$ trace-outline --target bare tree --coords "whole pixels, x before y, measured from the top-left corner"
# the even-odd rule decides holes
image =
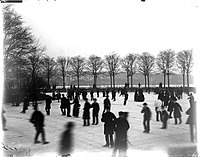
[[[47,79],[47,88],[50,88],[50,79],[55,75],[56,71],[56,62],[53,60],[55,59],[48,56],[45,56],[42,60],[43,70],[45,75]]]
[[[149,89],[150,79],[150,73],[153,71],[155,58],[150,53],[146,52],[145,52],[143,53],[141,54],[143,55],[139,55],[138,60],[138,69],[139,73],[143,74],[145,82],[145,87],[146,89],[146,85],[148,82],[148,87]]]
[[[123,67],[127,74],[127,82],[129,85],[129,77],[131,77],[131,87],[133,87],[133,76],[136,72],[136,66],[135,62],[136,64],[137,55],[135,54],[129,54],[126,56],[121,60],[122,64],[122,69]]]
[[[90,75],[92,75],[94,78],[94,87],[96,87],[97,83],[97,78],[99,74],[102,74],[102,71],[104,63],[102,59],[100,59],[102,58],[95,55],[91,55],[88,60],[87,62],[87,66],[86,68]]]
[[[85,66],[85,62],[86,62],[84,57],[82,57],[79,55],[80,56],[71,57],[70,62],[72,75],[77,77],[78,88],[79,88],[80,82],[80,78],[84,73]]]
[[[119,73],[120,67],[120,56],[113,52],[112,54],[108,55],[105,56],[106,61],[107,65],[107,68],[110,76],[111,84],[111,88],[112,86],[112,82],[113,84],[114,89],[115,87],[115,75]]]
[[[66,57],[60,56],[57,58],[57,67],[62,77],[63,87],[63,89],[65,89],[65,85],[66,83],[65,84],[66,73],[66,69],[70,68],[69,67],[69,58],[66,59]]]
[[[187,77],[187,86],[189,90],[189,76],[194,63],[193,62],[193,55],[192,50],[184,50],[180,52],[179,52],[177,56],[178,63],[179,62],[181,62],[182,68],[184,70],[185,70]],[[183,66],[182,63],[183,64],[184,64]]]

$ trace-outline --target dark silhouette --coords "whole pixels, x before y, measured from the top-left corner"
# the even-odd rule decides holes
[[[103,123],[104,121],[104,131],[106,144],[102,147],[109,147],[109,144],[112,148],[114,145],[113,139],[114,129],[114,121],[116,118],[115,116],[112,112],[111,113],[109,108],[107,108],[105,113],[103,113],[101,120]]]
[[[51,104],[52,102],[51,97],[47,97],[46,102],[45,110],[46,110],[47,115],[50,115]]]
[[[112,99],[110,100],[116,101],[116,93],[115,89],[112,89]]]
[[[126,91],[125,93],[124,101],[123,105],[126,105],[126,103],[128,99],[128,93]]]
[[[150,126],[151,112],[150,108],[147,106],[147,103],[143,103],[143,108],[141,112],[142,113],[144,113],[143,120],[144,131],[142,132],[146,133],[149,133],[150,131]]]
[[[67,117],[71,117],[70,112],[71,114],[71,106],[72,102],[71,104],[70,99],[68,96],[66,99],[66,105],[67,113]]]
[[[62,95],[60,108],[61,110],[62,116],[65,116],[66,114],[66,102],[67,100],[65,96],[64,95],[63,93]]]
[[[91,100],[92,101],[94,97],[94,93],[92,89],[90,92]]]
[[[119,152],[119,156],[122,157],[128,157],[126,156],[127,146],[127,132],[130,127],[128,122],[126,118],[126,116],[124,112],[120,111],[119,114],[119,118],[117,118],[114,122],[115,139],[115,143],[113,151],[112,157],[115,157],[116,155],[117,149]]]
[[[38,110],[38,107],[33,108],[35,109],[35,110],[32,115],[30,119],[30,122],[33,123],[36,130],[35,139],[34,137],[34,142],[35,144],[40,143],[41,143],[39,140],[38,142],[38,137],[40,133],[42,136],[42,143],[44,144],[48,144],[50,142],[47,142],[45,138],[44,123],[45,118],[42,112]]]
[[[28,110],[29,102],[28,98],[27,98],[25,95],[23,104],[23,108],[21,112],[22,113],[26,113],[26,110]]]
[[[95,98],[93,98],[94,103],[93,101],[92,106],[93,110],[92,114],[93,118],[93,124],[92,122],[93,125],[97,125],[99,121],[98,118],[98,116],[100,108],[98,102],[97,104],[97,99]]]
[[[79,114],[80,106],[78,96],[76,95],[74,100],[73,103],[74,104],[73,109],[73,116],[77,118],[78,116],[79,118]]]
[[[84,106],[83,111],[84,109],[83,114],[83,118],[82,116],[83,120],[83,126],[89,126],[90,124],[90,110],[91,106],[90,103],[89,103],[87,98],[86,97]]]
[[[181,124],[182,122],[181,116],[182,118],[181,113],[182,111],[183,113],[182,108],[178,102],[174,102],[174,112],[175,126],[178,122],[177,121],[177,117],[179,120],[179,124]]]
[[[169,115],[168,117],[168,112],[167,112],[165,107],[163,106],[162,105],[162,110],[161,114],[162,118],[162,125],[161,129],[166,129],[167,127],[167,123],[168,119]]]
[[[110,96],[106,95],[106,99],[105,97],[103,104],[104,102],[104,108],[103,112],[104,114],[107,109],[111,109],[111,101],[110,103],[109,97]]]
[[[57,94],[57,97],[58,103],[61,98],[61,95],[59,91]]]
[[[3,131],[4,131],[8,130],[6,128],[6,119],[4,114],[6,113],[6,112],[2,106],[1,117],[2,123],[2,127]]]
[[[65,131],[61,134],[60,138],[59,151],[59,155],[64,156],[68,156],[72,153],[73,143],[73,132],[72,132],[74,127],[74,123],[72,122],[67,122],[65,126]]]

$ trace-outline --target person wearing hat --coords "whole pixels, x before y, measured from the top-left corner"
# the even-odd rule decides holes
[[[93,98],[94,103],[93,101],[92,105],[93,111],[92,113],[93,121],[92,125],[97,125],[98,123],[98,115],[100,108],[98,102],[97,104],[97,99],[95,98]]]
[[[109,147],[109,144],[112,148],[114,145],[113,137],[114,131],[114,121],[116,118],[116,117],[111,111],[110,113],[110,108],[107,108],[105,113],[103,113],[101,120],[103,123],[104,121],[104,131],[106,144],[102,147]]]
[[[143,112],[143,121],[144,131],[142,132],[146,133],[149,133],[150,131],[150,122],[151,116],[152,114],[150,109],[147,104],[148,103],[143,103],[143,107],[141,111],[142,114]]]
[[[117,149],[119,152],[119,156],[126,157],[127,145],[127,132],[130,127],[130,126],[126,118],[127,118],[128,114],[129,113],[120,111],[119,113],[118,111],[119,117],[120,118],[117,118],[114,122],[115,139],[115,143],[112,155],[112,157],[115,157],[116,155]]]
[[[89,103],[87,98],[85,98],[85,102],[83,110],[84,110],[83,113],[83,126],[89,126],[90,124],[90,110],[91,106],[90,103]]]
[[[111,103],[109,99],[109,95],[106,95],[106,99],[105,97],[103,104],[104,102],[104,106],[103,115],[107,109],[111,109]]]

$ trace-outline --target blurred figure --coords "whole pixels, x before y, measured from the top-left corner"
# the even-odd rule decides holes
[[[188,98],[189,100],[190,106],[192,106],[193,105],[195,101],[194,102],[194,97],[192,93],[190,93]]]
[[[23,109],[21,112],[22,113],[26,113],[26,110],[28,110],[29,102],[28,98],[26,97],[28,96],[24,96]]]
[[[143,121],[144,131],[142,132],[146,133],[149,133],[150,131],[150,126],[151,112],[150,108],[147,106],[147,103],[143,103],[143,108],[141,112],[141,113],[145,114],[143,116]]]
[[[109,95],[106,95],[106,99],[105,97],[103,104],[104,102],[104,106],[103,115],[108,108],[110,111],[111,107],[111,103],[109,99]]]
[[[122,105],[126,105],[126,103],[128,99],[128,92],[126,90],[124,100],[124,104]]]
[[[90,124],[90,110],[91,106],[90,103],[89,103],[87,98],[86,97],[84,106],[83,111],[84,109],[83,114],[83,126],[89,126]]]
[[[177,119],[179,119],[179,124],[183,123],[182,122],[181,116],[182,117],[181,113],[182,111],[183,113],[182,108],[178,102],[174,102],[174,112],[175,126],[178,122]]]
[[[63,116],[67,115],[66,114],[66,104],[67,100],[64,94],[62,94],[61,103],[60,107],[62,115]]]
[[[107,108],[105,113],[103,113],[101,120],[103,123],[104,121],[104,131],[106,144],[102,147],[109,147],[110,144],[112,148],[114,145],[113,139],[114,129],[114,121],[116,118],[116,117],[111,111],[110,113],[110,108]]]
[[[65,105],[67,110],[67,117],[71,117],[70,112],[71,114],[71,106],[72,102],[71,104],[69,96],[67,96]]]
[[[93,110],[92,114],[93,118],[93,124],[92,122],[93,125],[97,125],[99,121],[98,118],[98,116],[100,108],[98,102],[97,104],[97,99],[95,98],[93,98],[94,103],[93,101],[92,106]]]
[[[45,108],[46,112],[47,115],[51,115],[50,114],[51,105],[52,101],[50,96],[48,96],[46,100],[46,104]]]
[[[79,117],[79,112],[80,106],[79,102],[78,95],[76,95],[74,100],[72,104],[74,104],[73,109],[73,116],[77,118]]]
[[[119,152],[119,157],[127,157],[126,153],[127,149],[127,132],[130,127],[128,122],[126,118],[126,116],[124,112],[120,111],[119,114],[119,118],[117,118],[114,122],[115,139],[115,143],[113,151],[112,157],[115,157],[118,149]]]
[[[3,107],[2,105],[1,117],[2,123],[2,130],[4,131],[8,130],[6,128],[6,119],[4,114],[6,113],[6,112]]]
[[[70,156],[71,152],[72,154],[73,142],[73,132],[72,132],[74,128],[74,123],[72,122],[67,122],[65,126],[65,129],[63,133],[61,134],[60,139],[59,151],[59,155],[64,156]]]
[[[159,121],[159,116],[160,118],[161,122],[162,121],[161,117],[161,113],[162,109],[161,110],[162,102],[159,98],[158,101],[157,99],[154,103],[156,114],[156,121]]]
[[[162,106],[161,109],[162,109],[161,116],[162,125],[161,129],[167,129],[167,123],[169,116],[168,117],[168,112],[166,110],[165,106]]]
[[[197,139],[197,130],[196,115],[196,102],[194,102],[186,112],[187,115],[189,115],[188,120],[187,118],[186,124],[189,124],[190,128],[190,134],[191,142],[195,142]]]
[[[41,143],[39,140],[38,142],[38,137],[40,133],[42,136],[42,143],[44,144],[48,144],[50,142],[47,142],[45,138],[44,123],[44,119],[45,119],[43,114],[42,112],[38,110],[38,107],[34,107],[35,111],[33,113],[31,117],[30,122],[33,123],[36,130],[35,139],[34,137],[34,142],[35,144],[40,143]]]

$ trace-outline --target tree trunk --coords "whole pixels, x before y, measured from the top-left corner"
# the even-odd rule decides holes
[[[170,86],[170,82],[169,73],[169,71],[167,75],[168,79],[168,89]]]
[[[112,89],[112,74],[110,74],[110,85]]]
[[[163,80],[164,84],[164,89],[165,87],[165,85],[166,81],[165,83],[166,79],[166,74],[164,72],[164,82]]]
[[[63,89],[65,89],[65,74],[63,72]]]
[[[115,74],[113,74],[113,88],[115,88]]]
[[[77,75],[77,79],[78,89],[79,87],[79,80],[80,82],[79,78],[80,79],[79,77],[81,76]]]
[[[127,71],[127,84],[129,84],[129,76]]]
[[[146,88],[146,75],[144,75],[145,85],[145,90]]]
[[[189,95],[189,72],[187,70],[187,81],[188,93]]]
[[[185,72],[183,75],[183,87],[185,87]]]
[[[131,89],[133,86],[133,75],[131,75]]]
[[[48,87],[46,88],[50,89],[50,79],[48,75],[47,80],[47,85]]]
[[[97,76],[98,75],[94,74],[94,85],[92,85],[96,87],[97,83]]]
[[[149,75],[147,75],[147,79],[148,87],[148,91],[150,94],[150,82]]]

